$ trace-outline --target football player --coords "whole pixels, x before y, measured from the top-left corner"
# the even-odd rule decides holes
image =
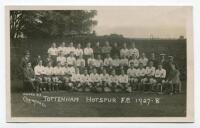
[[[127,48],[127,44],[125,43],[123,43],[123,47],[120,51],[120,58],[124,57],[128,57],[129,55],[129,49]]]
[[[139,89],[140,91],[144,90],[144,80],[146,73],[146,71],[144,67],[143,68],[143,63],[139,63],[139,68],[137,70],[137,75],[139,83],[139,85],[138,83]]]
[[[83,56],[83,49],[81,49],[81,44],[79,43],[78,42],[77,47],[75,50],[75,54],[78,59],[80,56]]]
[[[129,81],[131,88],[132,86],[132,91],[137,89],[138,81],[137,74],[137,70],[138,69],[134,68],[134,64],[132,61],[130,64],[130,67],[127,71],[127,73],[129,77]]]
[[[148,58],[147,58],[145,53],[143,52],[140,59],[139,58],[139,63],[142,63],[144,68],[145,67],[146,67],[148,62]]]
[[[76,57],[75,59],[74,54],[71,50],[69,57],[67,57],[67,60],[68,66],[75,66],[76,64]]]
[[[129,86],[128,81],[129,83],[128,77],[129,76],[125,74],[124,70],[121,70],[121,75],[118,76],[119,81],[119,85],[115,88],[116,90],[116,92],[121,91],[132,92],[131,88]]]
[[[148,85],[148,89],[151,89],[153,92],[153,88],[155,85],[156,81],[155,80],[155,76],[154,78],[155,74],[155,66],[154,68],[153,63],[151,60],[146,68],[146,75],[144,79],[144,84],[145,90]]]
[[[156,69],[155,74],[156,81],[157,85],[157,87],[160,87],[160,91],[162,94],[163,90],[163,87],[165,83],[166,74],[166,70],[162,68],[162,64],[160,62],[158,65],[158,69]]]
[[[38,64],[38,66],[37,64],[34,68],[34,71],[36,76],[37,88],[36,90],[37,92],[45,90],[43,91],[47,90],[46,89],[43,83],[43,79],[45,72],[45,67],[43,66],[43,62],[41,59]]]
[[[48,87],[48,91],[51,91],[52,89],[52,78],[53,72],[53,68],[51,63],[48,63],[46,67],[45,68],[45,73],[44,80]]]
[[[136,47],[134,41],[131,46],[131,49],[129,49],[129,57],[134,56],[137,58],[139,58],[139,51]]]

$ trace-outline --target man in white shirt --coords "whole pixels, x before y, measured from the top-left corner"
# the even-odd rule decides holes
[[[58,52],[63,54],[64,55],[65,54],[65,50],[66,46],[65,48],[65,42],[62,42],[60,46],[58,48]]]
[[[143,82],[144,82],[145,86],[144,84],[145,88],[145,89],[149,90],[150,88],[153,92],[153,87],[155,83],[155,76],[154,78],[155,74],[155,67],[153,65],[153,61],[150,61],[147,67],[146,68],[146,75]],[[146,88],[147,87],[149,88]]]
[[[162,92],[162,88],[165,83],[166,74],[166,70],[162,68],[162,64],[160,64],[162,63],[158,64],[158,69],[156,69],[155,74],[156,81],[157,85],[157,87],[160,87],[161,88],[161,92]]]
[[[83,56],[83,49],[81,48],[81,44],[79,43],[78,42],[77,47],[75,50],[75,54],[78,59],[79,56]]]
[[[46,89],[44,85],[43,87],[43,80],[45,72],[45,66],[44,68],[43,63],[41,59],[38,63],[39,64],[34,67],[34,71],[36,76],[36,81],[38,86],[36,87],[38,87],[37,90],[38,91],[43,91],[44,90],[45,92]]]
[[[131,62],[132,64],[133,62],[134,68],[138,68],[139,64],[139,60],[137,59],[135,55],[132,55],[130,60],[129,61],[129,67]]]
[[[144,80],[146,73],[145,67],[144,69],[142,62],[141,64],[140,62],[139,67],[137,70],[137,75],[139,83],[139,85],[138,83],[139,90],[143,90],[144,88],[143,84],[144,86]]]
[[[124,57],[129,57],[129,51],[127,47],[127,44],[125,43],[123,43],[123,47],[120,51],[120,57],[126,56]]]
[[[145,53],[142,53],[142,55],[140,59],[139,58],[139,63],[142,63],[144,67],[146,67],[148,62],[148,58],[147,58]]]
[[[95,59],[93,54],[88,58],[87,62],[87,66],[91,67],[89,66],[94,67],[95,67],[95,63],[96,59]]]
[[[114,58],[111,63],[113,64],[111,65],[115,68],[119,67],[120,63],[120,60],[118,55],[115,55]]]
[[[75,66],[76,64],[76,58],[74,56],[73,52],[70,52],[69,58],[68,56],[67,59],[68,66]]]
[[[112,65],[112,57],[111,59],[110,54],[107,54],[106,58],[104,60],[104,67],[108,68],[108,67]]]
[[[54,90],[58,91],[59,89],[59,85],[63,84],[62,83],[62,79],[61,81],[62,77],[62,74],[63,76],[65,72],[64,71],[62,67],[61,68],[61,63],[58,63],[53,69],[53,75],[52,79],[53,83],[53,90]]]
[[[70,90],[75,91],[81,91],[81,84],[80,86],[81,75],[79,73],[79,69],[77,68],[75,68],[75,73],[71,75],[73,76],[70,77],[70,81],[68,85],[69,85]]]
[[[107,69],[103,69],[103,72],[100,76],[102,83],[103,91],[106,92],[112,91],[109,89],[110,77],[109,75],[106,70]]]
[[[87,43],[86,49],[85,47],[84,50],[84,56],[86,60],[93,54],[93,49],[91,47],[91,43]]]
[[[58,54],[58,49],[56,47],[56,43],[52,43],[52,44],[51,48],[48,49],[48,53],[51,57],[53,61],[53,65],[55,65],[56,61],[56,58]]]
[[[98,75],[97,71],[95,67],[93,70],[93,73],[90,74],[90,79],[92,84],[91,89],[92,90],[96,92],[102,92],[102,87],[100,86],[101,84],[101,78],[99,74]]]
[[[118,85],[115,89],[117,90],[114,90],[118,92],[119,91],[124,91],[131,92],[132,91],[130,87],[129,86],[128,81],[129,83],[128,75],[125,74],[124,70],[121,70],[121,75],[118,76],[119,82],[119,87]]]
[[[80,68],[82,66],[86,67],[85,66],[85,61],[82,56],[81,54],[76,61],[76,66]]]
[[[99,53],[97,56],[97,60],[96,58],[94,64],[97,69],[99,69],[102,65],[103,67],[103,60],[101,59],[101,55]]]
[[[116,74],[115,70],[112,70],[110,77],[109,81],[110,79],[109,86],[110,90],[115,92],[115,88],[119,85],[119,79],[117,75]]]
[[[133,55],[137,58],[139,58],[139,50],[135,47],[135,43],[133,42],[131,46],[131,49],[129,49],[129,57],[133,56]]]
[[[57,60],[57,63],[61,63],[61,66],[64,66],[66,62],[67,61],[65,55],[64,57],[64,53],[60,52],[56,60]]]
[[[136,90],[137,89],[138,81],[137,74],[137,70],[138,69],[134,68],[134,64],[132,61],[130,64],[130,67],[127,71],[127,73],[129,77],[129,81],[130,85],[132,88],[132,90]]]
[[[82,77],[81,83],[84,90],[84,91],[89,92],[90,90],[91,84],[90,75],[88,73],[87,69],[85,69],[84,74]]]
[[[48,62],[47,67],[45,67],[45,72],[44,70],[45,73],[44,80],[48,87],[48,91],[51,91],[52,89],[52,78],[51,80],[53,73],[53,68],[50,62],[49,64]]]
[[[120,66],[127,67],[128,67],[128,58],[127,60],[126,56],[122,56],[120,60]]]
[[[75,48],[73,44],[73,42],[70,42],[68,46],[69,47],[65,47],[65,52],[64,52],[67,57],[71,52],[75,53]]]

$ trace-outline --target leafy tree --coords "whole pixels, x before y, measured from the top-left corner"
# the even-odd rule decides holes
[[[97,24],[97,21],[93,20],[93,18],[97,13],[97,11],[93,10],[63,10],[43,11],[36,11],[19,10],[15,11],[11,11],[10,14],[10,28],[11,32],[10,35],[12,39],[23,37],[33,38],[38,37],[61,37],[69,35],[80,34],[87,34],[92,33],[92,27]]]

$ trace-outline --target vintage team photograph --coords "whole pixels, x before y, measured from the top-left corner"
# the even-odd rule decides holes
[[[175,122],[175,117],[180,119],[176,121],[190,121],[187,117],[192,117],[193,105],[192,97],[193,93],[193,69],[191,33],[192,25],[192,7],[182,6],[146,6],[114,7],[48,7],[44,8],[40,7],[25,7],[8,7],[7,10],[7,34],[8,40],[7,45],[8,53],[7,98],[7,116],[11,118],[33,121],[35,119],[40,122],[44,119],[44,122],[54,122],[57,118],[66,119],[61,122],[134,122],[138,121],[133,119],[141,118],[139,122],[155,118],[165,122],[170,121]],[[167,118],[173,118],[168,121]]]

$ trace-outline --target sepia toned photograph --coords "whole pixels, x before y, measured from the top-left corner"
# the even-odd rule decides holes
[[[117,7],[112,6],[108,7],[68,7],[63,6],[59,7],[25,6],[6,6],[6,20],[7,26],[6,31],[7,47],[6,45],[7,55],[7,76],[7,94],[6,98],[7,104],[7,121],[10,122],[193,122],[193,53],[192,30],[192,7],[188,6],[131,6],[125,7],[121,6]]]

